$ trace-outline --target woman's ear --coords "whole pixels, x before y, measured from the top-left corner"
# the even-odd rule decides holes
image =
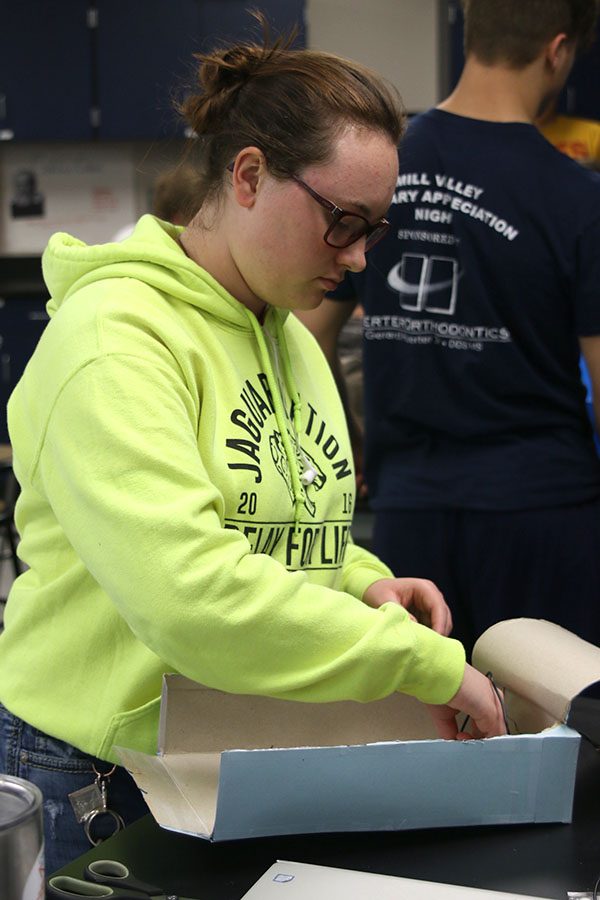
[[[261,182],[266,172],[266,162],[264,154],[258,147],[250,146],[239,151],[233,164],[232,173],[232,185],[235,198],[239,205],[245,208],[250,208],[254,205]]]

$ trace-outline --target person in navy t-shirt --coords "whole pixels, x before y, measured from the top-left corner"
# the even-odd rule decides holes
[[[600,177],[562,155],[540,135],[533,123],[541,108],[561,90],[577,52],[594,32],[596,4],[566,0],[549,4],[528,0],[470,0],[465,6],[466,67],[454,92],[437,107],[411,120],[400,148],[400,171],[387,236],[370,251],[367,270],[347,280],[317,311],[301,314],[334,363],[335,336],[358,299],[364,306],[365,477],[375,518],[373,550],[394,569],[434,580],[443,591],[455,618],[454,634],[470,649],[479,634],[496,621],[521,615],[549,619],[600,645],[600,466],[587,413],[578,363],[581,348],[591,377],[597,422],[600,402]]]

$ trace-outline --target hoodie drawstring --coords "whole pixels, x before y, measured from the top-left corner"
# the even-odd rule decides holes
[[[298,525],[304,503],[304,492],[297,464],[297,455],[292,444],[288,428],[288,421],[284,407],[286,392],[292,403],[292,426],[298,452],[303,464],[310,470],[310,462],[304,455],[301,448],[299,436],[302,432],[301,401],[294,383],[290,360],[280,318],[276,313],[270,311],[266,314],[275,320],[275,337],[270,333],[266,321],[263,327],[252,313],[248,314],[258,344],[259,352],[270,387],[275,417],[281,437],[290,475],[294,507],[294,523]],[[271,346],[276,373],[271,365],[271,356],[265,340],[265,334]]]

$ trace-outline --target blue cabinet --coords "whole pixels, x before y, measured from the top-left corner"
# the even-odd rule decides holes
[[[299,33],[294,46],[299,47],[305,46],[305,31],[304,14],[305,0],[261,0],[249,3],[248,0],[202,0],[199,4],[199,33],[201,37],[201,50],[208,50],[213,47],[215,35],[219,40],[232,41],[246,40],[250,37],[261,38],[261,32],[256,20],[249,15],[248,9],[261,9],[274,33],[289,33],[295,25],[299,27]]]
[[[276,32],[287,31],[297,23],[301,29],[297,46],[304,44],[304,0],[261,0],[250,4],[245,0],[73,0],[50,3],[45,0],[23,0],[4,5],[0,30],[0,136],[17,140],[123,139],[132,140],[183,136],[184,128],[174,109],[174,101],[189,89],[196,90],[194,52],[211,48],[217,41],[253,36],[259,29],[247,10],[250,5],[262,9]]]
[[[183,136],[183,127],[175,113],[173,101],[179,94],[193,61],[192,53],[198,48],[199,6],[198,0],[172,0],[168,3],[158,2],[131,3],[120,0],[98,0],[97,52],[98,132],[100,139],[152,139],[175,135]]]
[[[0,295],[0,444],[9,442],[6,417],[6,405],[9,397],[21,375],[42,334],[48,320],[46,309],[47,295],[42,293],[26,294],[17,293]]]
[[[6,139],[12,136],[15,140],[48,139],[89,139],[92,134],[90,111],[92,106],[91,55],[92,50],[88,25],[86,0],[62,0],[58,3],[51,3],[46,0],[20,0],[20,2],[2,4],[0,28],[0,131]]]
[[[447,0],[447,39],[448,51],[446,57],[447,67],[446,78],[442,81],[447,84],[446,94],[454,89],[460,77],[464,64],[463,33],[463,27],[464,23],[460,0]]]
[[[256,21],[247,13],[248,5],[260,7],[276,32],[287,31],[298,22],[303,40],[303,18],[304,0],[266,0],[250,5],[247,0],[175,0],[144,3],[141,11],[139,3],[116,0],[97,0],[98,17],[97,36],[97,77],[99,120],[98,133],[101,138],[153,139],[175,135],[184,136],[184,124],[175,111],[173,102],[189,92],[197,90],[195,53],[211,49],[217,42],[248,37],[257,33]]]

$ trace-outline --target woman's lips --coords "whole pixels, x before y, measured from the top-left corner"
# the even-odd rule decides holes
[[[324,286],[327,291],[334,291],[339,285],[340,281],[332,278],[322,277],[319,279]]]

